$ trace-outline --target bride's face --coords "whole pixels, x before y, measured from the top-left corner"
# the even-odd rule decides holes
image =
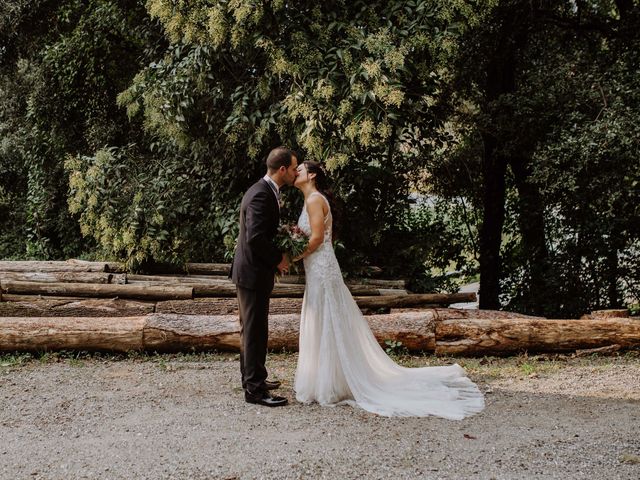
[[[297,188],[301,188],[301,186],[310,181],[313,177],[310,178],[306,165],[302,162],[297,168],[297,176],[294,185]]]

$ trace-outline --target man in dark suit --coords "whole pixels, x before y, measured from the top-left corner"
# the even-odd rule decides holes
[[[269,406],[283,406],[289,402],[286,398],[272,395],[268,392],[279,387],[281,383],[267,381],[267,372],[265,366],[267,349],[269,300],[274,284],[274,275],[276,271],[284,272],[288,271],[288,260],[274,243],[279,223],[279,203],[280,187],[293,184],[297,175],[297,159],[294,152],[284,147],[279,147],[272,150],[267,157],[267,174],[250,188],[243,197],[240,210],[240,230],[231,272],[232,281],[236,284],[239,309],[241,344],[240,361],[243,387],[246,402]]]

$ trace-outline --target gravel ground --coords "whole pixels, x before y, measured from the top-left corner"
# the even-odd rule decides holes
[[[323,478],[544,479],[640,479],[640,356],[634,353],[616,357],[573,358],[564,356],[474,360],[427,357],[398,357],[398,361],[411,366],[459,362],[486,393],[487,407],[483,413],[459,422],[433,418],[383,418],[346,406],[331,408],[293,404],[284,408],[271,409],[244,403],[238,384],[239,359],[233,354],[115,357],[89,356],[0,357],[0,478],[5,479],[65,479],[88,478],[127,479],[184,479]],[[290,354],[271,355],[268,364],[272,377],[284,380],[283,393],[293,400],[291,385],[297,356]]]

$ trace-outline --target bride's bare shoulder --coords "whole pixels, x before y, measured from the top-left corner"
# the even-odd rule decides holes
[[[310,195],[306,200],[307,208],[310,213],[313,211],[322,211],[324,214],[325,206],[325,202],[323,196],[319,193],[315,194],[315,193]]]

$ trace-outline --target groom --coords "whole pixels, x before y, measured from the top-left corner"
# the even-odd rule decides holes
[[[274,284],[274,275],[277,269],[280,273],[286,272],[288,268],[288,261],[284,254],[278,250],[274,242],[279,224],[279,205],[280,187],[293,184],[297,175],[297,159],[294,152],[284,147],[279,147],[272,150],[267,157],[267,174],[250,188],[243,197],[240,209],[240,230],[235,254],[231,270],[231,278],[237,289],[240,323],[240,364],[246,402],[273,407],[286,405],[289,401],[283,397],[271,395],[268,391],[279,388],[280,382],[267,382],[267,372],[265,366],[267,349],[269,300]]]

